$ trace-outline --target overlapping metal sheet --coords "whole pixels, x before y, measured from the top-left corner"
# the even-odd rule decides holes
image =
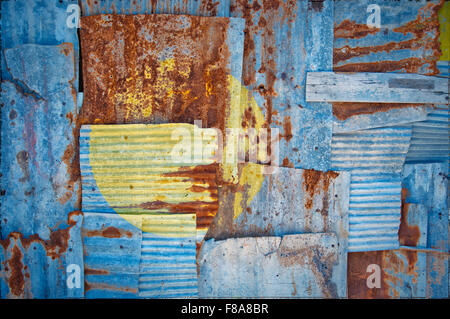
[[[338,243],[335,235],[331,233],[308,234],[288,235],[281,237],[234,238],[221,241],[209,240],[204,243],[199,258],[200,273],[199,288],[200,297],[243,298],[255,297],[276,298],[293,298],[297,297],[310,298],[334,298],[338,296],[337,290],[341,287],[332,280],[332,269],[337,260],[337,251]]]
[[[230,5],[229,0],[200,0],[196,1],[174,0],[139,0],[135,1],[115,0],[108,0],[96,1],[82,0],[80,4],[83,16],[88,16],[102,14],[186,14],[200,16],[210,16],[229,17]]]
[[[448,178],[446,174],[448,167],[446,163],[433,163],[431,164],[411,164],[405,165],[402,175],[402,217],[399,232],[400,250],[390,250],[374,252],[354,253],[349,253],[348,290],[348,298],[448,298]],[[365,281],[370,274],[366,268],[372,264],[380,266],[381,287],[369,289]]]
[[[399,126],[365,130],[349,133],[334,134],[332,144],[332,163],[334,171],[351,171],[350,199],[348,215],[349,223],[349,251],[359,251],[393,249],[398,248],[398,228],[400,224],[401,190],[401,172],[411,137],[411,126]]]
[[[66,43],[56,46],[50,46],[27,44],[4,50],[4,56],[12,81],[3,81],[1,99],[2,110],[1,175],[2,192],[0,213],[1,219],[2,259],[2,295],[12,298],[16,297],[55,298],[83,296],[83,287],[68,289],[66,267],[73,263],[77,267],[82,268],[80,229],[82,218],[76,210],[80,207],[78,194],[80,190],[74,160],[73,114],[76,113],[76,96],[73,85],[75,77],[74,52],[72,44]]]
[[[246,127],[257,127],[278,128],[280,133],[279,150],[280,162],[275,164],[280,166],[321,170],[326,172],[330,167],[331,120],[331,105],[326,103],[306,103],[305,96],[306,71],[331,71],[332,64],[333,20],[333,1],[292,1],[288,0],[272,1],[259,1],[255,0],[241,1],[231,1],[230,14],[235,17],[241,17],[246,20],[244,45],[243,82],[248,90],[249,101],[253,99],[262,111],[262,116],[255,121],[248,120],[242,124]],[[254,107],[249,103],[246,108],[252,111]]]
[[[27,0],[6,0],[1,2],[1,48],[6,49],[13,48],[22,44],[57,45],[65,43],[71,43],[74,51],[73,56],[75,60],[75,67],[78,72],[79,51],[77,32],[77,28],[68,26],[67,21],[70,15],[67,10],[70,5],[78,5],[76,0],[47,1]],[[2,79],[12,80],[11,76],[7,70],[3,54],[1,58]],[[73,83],[74,88],[78,90],[78,73],[76,71]]]

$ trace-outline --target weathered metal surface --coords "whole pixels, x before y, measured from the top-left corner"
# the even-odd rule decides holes
[[[164,122],[181,123],[192,123],[196,120],[202,120],[202,126],[223,129],[229,126],[227,122],[238,118],[232,114],[236,111],[234,104],[239,109],[239,87],[235,88],[233,78],[240,82],[242,67],[243,19],[214,18],[174,15],[101,15],[81,18],[81,41],[83,49],[84,102],[81,118],[82,123],[160,123]]]
[[[139,216],[131,217],[127,220],[116,214],[85,213],[83,228],[84,272],[85,280],[84,285],[86,298],[137,298],[139,295],[139,280],[141,255],[142,235],[141,229],[142,221]]]
[[[400,222],[401,192],[401,171],[407,152],[411,136],[411,126],[398,126],[366,130],[349,133],[333,134],[332,149],[332,165],[334,171],[351,171],[349,214],[349,251],[361,251],[391,249],[398,248],[398,229]]]
[[[230,4],[228,0],[148,0],[126,1],[128,0],[102,0],[98,1],[82,0],[81,3],[81,11],[83,16],[89,16],[103,14],[186,14],[200,16],[210,16],[229,17]]]
[[[247,95],[253,98],[262,110],[263,115],[256,123],[249,121],[242,123],[247,127],[257,127],[278,128],[280,132],[280,166],[313,169],[325,171],[330,168],[331,114],[331,106],[326,103],[306,103],[305,96],[306,71],[331,71],[332,63],[333,19],[333,1],[298,1],[284,0],[268,1],[250,0],[246,1],[236,0],[231,2],[230,15],[246,19],[243,72],[243,83],[248,89]],[[248,105],[248,109],[252,111],[252,105]]]
[[[434,163],[432,164],[421,164],[405,165],[403,169],[403,179],[402,184],[404,191],[404,214],[407,214],[408,205],[413,204],[419,204],[424,206],[428,217],[428,224],[427,243],[425,247],[436,249],[449,253],[449,234],[448,230],[449,224],[448,197],[448,163]],[[436,254],[427,254],[427,265],[426,298],[448,298],[448,255]],[[414,229],[401,225],[399,234],[400,240],[403,245],[410,246],[410,242],[415,240]]]
[[[448,162],[450,157],[449,144],[449,128],[450,110],[448,106],[446,108],[440,107],[433,110],[428,114],[425,121],[417,122],[413,123],[412,134],[412,138],[406,159],[406,163],[416,163],[439,162]]]
[[[189,124],[165,124],[153,125],[136,124],[132,125],[83,125],[80,132],[80,164],[83,188],[83,212],[119,213],[126,219],[129,215],[159,213],[163,212],[175,214],[193,213],[197,215],[197,226],[200,243],[217,211],[218,206],[217,183],[217,164],[215,164],[215,150],[210,147],[216,145],[211,129],[201,129]]]
[[[337,72],[378,72],[415,73],[429,75],[438,75],[441,56],[440,42],[445,42],[438,12],[444,7],[444,1],[386,1],[382,0],[374,1],[364,0],[362,1],[335,1],[334,51],[333,56],[333,70]],[[332,130],[341,132],[371,128],[423,120],[426,112],[425,106],[420,104],[364,103],[333,103],[334,126]],[[374,21],[377,9],[373,5],[379,6],[380,12],[380,28],[368,26],[368,21]]]
[[[440,104],[448,103],[449,99],[448,93],[448,79],[444,78],[414,74],[375,73],[365,72],[350,73],[342,72],[308,72],[306,86],[306,100],[313,102],[330,102],[383,103],[417,103]]]
[[[196,257],[197,253],[196,234],[196,214],[190,214],[176,215],[170,214],[157,214],[153,215],[146,215],[143,219],[142,223],[143,229],[142,240],[140,274],[139,279],[139,296],[146,298],[194,298],[198,297],[198,286]]]
[[[336,298],[338,294],[339,285],[333,282],[331,269],[337,260],[337,248],[338,244],[336,236],[331,233],[318,233],[316,234],[301,234],[278,237],[235,238],[222,241],[209,240],[205,242],[201,249],[199,259],[200,267],[199,296],[204,297],[226,298],[233,297],[264,297],[269,298],[273,297]]]
[[[216,219],[210,227],[206,237],[218,240],[234,237],[263,236],[281,236],[300,233],[316,233],[331,232],[335,233],[339,244],[337,251],[337,262],[330,270],[332,274],[333,280],[338,287],[335,292],[339,297],[346,297],[346,271],[348,224],[348,210],[350,175],[346,172],[339,173],[285,168],[272,168],[256,164],[242,164],[239,169],[254,177],[239,185],[225,185],[219,189],[219,209]]]
[[[85,264],[84,273],[86,278],[85,282],[86,298],[164,298],[197,297],[196,232],[196,216],[192,214],[175,215],[171,214],[153,214],[129,216],[125,219],[117,214],[93,213],[86,213],[83,228],[83,241]]]
[[[398,235],[402,249],[398,250],[358,253],[350,253],[348,261],[349,268],[348,275],[348,288],[349,298],[448,298],[448,178],[446,174],[448,168],[446,163],[435,163],[433,164],[423,164],[405,165],[403,171],[402,214],[401,223]],[[366,281],[371,273],[367,271],[367,267],[372,264],[380,265],[380,288],[368,288]]]
[[[75,65],[76,70],[78,71],[78,63],[79,49],[77,33],[77,29],[68,27],[67,22],[70,13],[66,12],[68,6],[77,4],[76,0],[47,1],[27,0],[6,0],[1,2],[1,48],[6,49],[13,48],[22,44],[58,45],[64,43],[71,43],[74,51]],[[3,80],[12,80],[6,66],[3,54],[1,60],[1,75]],[[76,72],[73,85],[76,90],[78,89],[78,72]]]
[[[80,298],[84,296],[83,277],[83,255],[81,241],[81,226],[83,222],[82,212],[76,211],[69,213],[66,221],[60,221],[58,227],[48,229],[47,234],[41,235],[37,233],[26,237],[21,232],[13,232],[0,241],[0,287],[0,297],[13,299],[20,298]]]
[[[2,269],[2,296],[8,297],[47,298],[82,297],[83,288],[68,289],[66,267],[72,263],[82,268],[80,229],[81,217],[75,212],[79,207],[78,191],[80,190],[74,165],[73,130],[72,114],[76,114],[76,96],[73,84],[75,77],[74,53],[72,44],[67,43],[56,46],[48,46],[27,44],[2,51],[12,80],[3,81],[1,99],[2,112],[1,157],[1,179],[2,191],[0,216],[3,260]]]

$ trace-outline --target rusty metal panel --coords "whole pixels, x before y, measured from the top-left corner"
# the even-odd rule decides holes
[[[238,117],[233,114],[239,110],[239,95],[242,66],[243,20],[227,18],[212,18],[177,15],[101,15],[81,18],[81,41],[83,49],[84,103],[81,116],[82,123],[107,123],[111,124],[130,123],[192,123],[196,120],[202,120],[202,126],[219,128],[224,132],[226,127],[231,127]]]
[[[142,235],[141,228],[142,222],[140,217],[129,218],[128,220],[123,219],[120,215],[115,214],[91,213],[85,213],[85,218],[82,231],[83,237],[85,288],[85,298],[137,298],[139,294],[139,281]]]
[[[221,241],[209,240],[204,243],[200,252],[199,261],[200,270],[199,293],[201,297],[230,298],[247,298],[251,297],[268,298],[300,298],[336,298],[339,285],[332,280],[332,269],[337,260],[337,237],[331,233],[317,233],[315,234],[306,234],[288,235],[281,237],[234,238]]]
[[[230,5],[229,0],[155,0],[139,0],[135,1],[121,0],[100,0],[96,1],[82,0],[81,3],[81,8],[83,16],[89,16],[103,14],[186,14],[198,16],[210,16],[229,17],[229,13]]]
[[[441,64],[440,59],[449,60],[443,55],[440,46],[444,47],[445,37],[439,15],[444,5],[444,1],[412,1],[404,0],[398,1],[370,0],[356,1],[347,1],[337,0],[335,4],[333,70],[337,72],[376,72],[415,73],[429,75],[439,75]],[[333,103],[334,129],[341,132],[393,125],[417,121],[423,121],[426,113],[426,106],[418,104],[374,103]],[[380,27],[370,27],[367,21],[373,21],[377,12],[381,13]]]
[[[398,229],[400,222],[401,192],[401,171],[409,145],[411,134],[411,126],[396,126],[345,133],[339,133],[333,134],[332,149],[332,163],[334,171],[351,171],[349,216],[349,251],[361,251],[391,249],[398,248]]]
[[[333,280],[337,284],[336,296],[346,297],[347,242],[348,232],[348,212],[350,175],[346,171],[341,173],[271,167],[248,163],[240,166],[244,183],[236,185],[223,185],[219,191],[219,209],[216,219],[210,227],[206,237],[218,240],[237,237],[260,236],[284,236],[289,234],[333,232],[336,236],[339,246],[337,250],[337,260],[331,271]]]
[[[1,103],[2,107],[1,176],[2,193],[1,200],[1,234],[4,258],[2,268],[2,295],[7,297],[48,298],[80,297],[84,294],[82,287],[68,289],[66,267],[73,263],[77,267],[82,267],[80,228],[81,219],[76,211],[80,206],[78,175],[75,163],[73,114],[76,114],[76,93],[73,82],[75,78],[74,51],[72,43],[65,43],[57,46],[27,44],[4,50],[4,56],[12,82],[8,80],[2,82]]]
[[[333,1],[299,1],[285,0],[269,1],[249,0],[243,1],[233,0],[230,11],[232,16],[246,19],[243,72],[243,83],[248,89],[247,94],[250,100],[254,99],[258,109],[262,109],[262,114],[255,119],[251,117],[242,123],[244,127],[263,127],[280,129],[280,151],[280,166],[321,170],[324,171],[330,169],[331,115],[331,105],[326,103],[306,103],[305,96],[306,71],[332,71],[333,16]],[[247,110],[253,111],[255,107],[248,102]]]
[[[69,5],[75,5],[79,2],[75,0],[47,1],[27,0],[6,0],[1,2],[1,49],[9,49],[24,44],[57,45],[64,43],[71,43],[74,51],[75,65],[76,70],[78,71],[78,63],[79,49],[77,33],[77,29],[68,27],[67,22],[70,13],[66,12]],[[8,72],[6,66],[3,54],[1,58],[2,79],[12,80],[11,76]],[[75,72],[74,89],[78,90],[78,72]]]

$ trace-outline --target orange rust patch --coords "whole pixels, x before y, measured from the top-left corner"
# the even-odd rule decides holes
[[[22,296],[24,293],[25,282],[24,277],[22,270],[23,269],[23,265],[22,261],[23,255],[18,246],[14,246],[12,250],[12,254],[11,258],[7,262],[10,270],[11,270],[8,282],[9,287],[12,294],[16,296]]]
[[[283,138],[287,141],[285,142],[289,142],[293,136],[292,131],[292,127],[291,118],[288,116],[287,115],[284,119],[283,125],[284,133]]]
[[[132,236],[132,232],[114,227],[112,226],[108,226],[110,227],[103,227],[99,230],[83,230],[83,235],[87,236],[88,237],[96,237],[115,238],[119,238],[126,237],[131,238]]]
[[[408,214],[409,205],[406,201],[408,190],[403,187],[401,194],[401,220],[398,235],[399,233],[399,239],[400,245],[417,247],[421,235],[420,230],[418,225],[409,225],[407,220]]]
[[[353,103],[345,102],[341,103],[335,102],[333,105],[333,114],[337,119],[342,121],[356,115],[367,114],[373,114],[379,112],[385,112],[392,109],[408,108],[412,107],[421,108],[425,108],[424,104],[419,104],[385,103]]]
[[[310,209],[312,208],[314,199],[314,194],[324,192],[324,193],[328,192],[329,185],[332,180],[339,176],[339,173],[331,171],[325,172],[318,171],[314,170],[303,170],[303,189],[310,197],[306,199],[305,208]]]
[[[85,102],[82,112],[83,117],[92,123],[97,119],[106,124],[133,123],[193,123],[197,119],[201,119],[205,127],[219,128],[224,132],[227,109],[230,99],[228,84],[230,54],[226,42],[229,20],[225,18],[208,19],[204,17],[164,15],[103,15],[82,17],[81,40],[83,64]],[[208,3],[203,2],[207,10],[214,10]],[[167,48],[173,48],[168,55]]]
[[[85,267],[84,270],[84,274],[87,275],[108,275],[109,273],[109,271],[108,270],[100,269],[93,269]]]
[[[128,288],[124,287],[120,287],[106,284],[100,283],[90,283],[86,281],[84,283],[84,287],[85,291],[94,290],[92,289],[108,290],[115,291],[119,291],[137,294],[137,289]]]
[[[282,166],[285,167],[294,168],[294,164],[290,162],[288,158],[287,157],[283,159]]]
[[[381,29],[368,27],[367,24],[358,24],[348,19],[346,19],[338,25],[334,27],[334,38],[350,38],[355,39],[362,38],[370,34],[374,34],[380,31]]]

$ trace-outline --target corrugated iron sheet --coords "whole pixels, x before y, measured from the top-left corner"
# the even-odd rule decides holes
[[[208,133],[213,129],[197,129],[200,139],[194,138],[194,126],[189,124],[163,124],[155,125],[136,124],[132,125],[90,125],[82,126],[80,134],[80,161],[83,189],[83,212],[119,213],[127,219],[127,215],[159,213],[163,212],[175,214],[193,213],[197,215],[197,226],[200,243],[217,211],[218,206],[217,183],[217,168],[214,150],[207,153],[208,145],[215,143],[214,136]],[[186,143],[181,151],[185,151],[188,156],[183,158],[181,152],[175,151],[180,142]]]
[[[137,298],[139,295],[139,282],[141,258],[142,232],[141,230],[142,224],[141,216],[130,217],[126,220],[116,214],[90,213],[85,213],[85,218],[83,226],[84,271],[85,279],[84,285],[86,298]]]
[[[230,4],[228,0],[197,0],[193,1],[179,0],[139,0],[135,1],[113,0],[92,1],[86,0],[81,1],[82,16],[89,16],[103,14],[186,14],[200,16],[210,16],[229,17]]]
[[[293,1],[289,0],[263,1],[252,0],[244,1],[232,0],[230,15],[244,18],[246,22],[245,29],[243,73],[243,83],[248,89],[247,95],[262,109],[262,117],[255,122],[247,120],[243,123],[243,127],[267,127],[279,129],[280,135],[279,150],[280,166],[321,170],[328,170],[330,166],[331,116],[331,105],[326,103],[306,103],[305,95],[306,71],[332,71],[332,49],[330,45],[333,40],[333,1]],[[246,108],[253,110],[250,103]]]
[[[59,45],[65,43],[71,43],[74,51],[75,65],[76,71],[73,85],[76,90],[78,89],[78,66],[79,48],[76,28],[69,28],[66,22],[69,16],[66,11],[69,5],[76,5],[78,0],[43,1],[31,0],[6,0],[0,2],[2,15],[1,22],[1,45],[2,49],[6,49],[13,48],[22,44]],[[4,55],[1,58],[2,79],[13,80],[7,70]]]
[[[141,261],[139,281],[139,293],[141,297],[150,298],[194,298],[198,297],[198,288],[196,254],[197,249],[196,240],[196,214],[190,214],[176,215],[170,214],[157,214],[153,215],[148,215],[143,218],[143,227],[141,255]]]
[[[336,236],[339,246],[337,250],[337,260],[331,270],[333,281],[338,287],[335,292],[338,297],[346,297],[346,272],[348,225],[347,215],[349,199],[350,174],[346,172],[339,173],[285,168],[276,168],[254,164],[242,164],[239,169],[243,176],[248,175],[253,177],[244,183],[237,185],[225,185],[219,189],[219,209],[216,219],[210,227],[206,237],[218,240],[237,237],[260,236],[282,236],[301,233],[316,233],[333,232]]]
[[[347,171],[351,172],[349,215],[349,251],[359,251],[393,249],[398,248],[398,229],[400,222],[401,192],[401,172],[411,137],[411,126],[397,126],[359,131],[355,132],[334,134],[332,144],[332,163],[334,171]]]
[[[199,293],[201,297],[242,298],[256,297],[275,298],[293,298],[298,297],[309,298],[337,298],[340,285],[332,281],[332,269],[338,258],[336,236],[331,233],[317,233],[315,234],[301,234],[276,237],[236,238],[221,241],[209,240],[204,243],[199,256],[200,270]]]
[[[28,44],[4,50],[4,57],[12,80],[2,81],[1,103],[2,107],[1,178],[2,191],[1,202],[1,237],[4,257],[2,267],[2,295],[9,297],[61,298],[66,297],[81,297],[84,293],[82,288],[67,289],[65,267],[73,262],[82,269],[82,260],[79,231],[82,219],[76,211],[80,207],[78,192],[80,191],[75,163],[73,114],[77,112],[74,82],[75,77],[74,51],[72,43],[65,43],[57,46],[48,46]]]

